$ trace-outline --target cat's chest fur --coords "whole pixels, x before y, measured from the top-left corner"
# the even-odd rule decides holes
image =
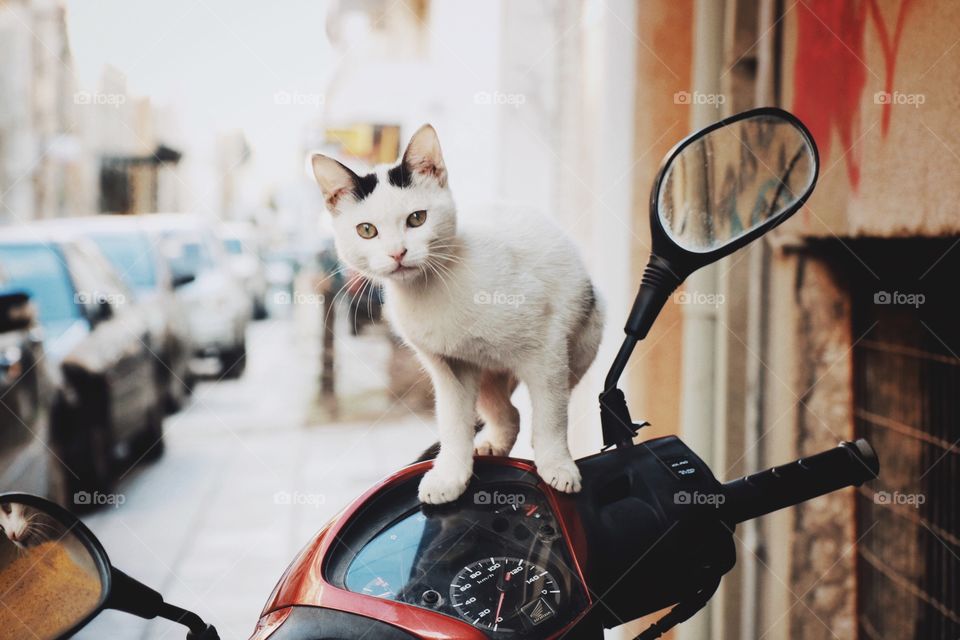
[[[543,346],[543,335],[553,323],[571,324],[575,319],[586,273],[565,237],[548,224],[531,224],[504,224],[494,228],[487,226],[465,231],[458,239],[460,246],[456,261],[446,265],[441,274],[434,273],[412,286],[400,283],[388,283],[385,291],[387,315],[393,327],[402,338],[418,349],[436,355],[467,361],[486,368],[514,368]]]
[[[494,367],[509,366],[511,359],[504,346],[508,341],[516,345],[518,337],[522,343],[523,332],[505,331],[509,320],[496,317],[502,315],[487,309],[478,310],[471,287],[451,286],[448,292],[443,283],[438,282],[427,286],[430,290],[411,293],[388,288],[386,292],[386,311],[393,327],[404,340],[418,349],[436,355],[468,361],[481,366]]]

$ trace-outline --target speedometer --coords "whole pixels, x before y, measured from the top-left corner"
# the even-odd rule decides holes
[[[450,584],[450,601],[460,616],[475,626],[493,631],[517,631],[533,627],[554,617],[560,604],[561,591],[555,579],[546,569],[521,559],[509,557],[490,557],[471,563],[459,571]]]

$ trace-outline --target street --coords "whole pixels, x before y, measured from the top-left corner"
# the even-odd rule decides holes
[[[410,412],[396,399],[371,419],[326,423],[315,407],[318,359],[315,336],[301,327],[314,325],[302,318],[256,322],[248,328],[249,353],[247,370],[240,380],[200,382],[187,407],[165,421],[167,451],[158,462],[132,471],[119,481],[113,503],[84,519],[103,544],[115,565],[163,594],[168,602],[193,610],[217,627],[223,638],[246,638],[251,632],[268,595],[295,554],[328,519],[376,481],[412,460],[433,440],[431,418]],[[350,394],[383,392],[388,343],[379,330],[353,338],[345,329],[338,339],[338,387]],[[168,621],[147,621],[108,610],[76,637],[175,638],[185,636],[185,629]]]

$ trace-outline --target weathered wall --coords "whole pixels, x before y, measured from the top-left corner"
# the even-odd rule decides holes
[[[956,125],[960,96],[956,82],[960,69],[960,50],[955,47],[960,16],[960,3],[950,0],[810,0],[789,4],[784,20],[783,105],[797,113],[810,127],[822,152],[820,184],[808,207],[781,232],[795,239],[803,235],[828,236],[857,236],[940,235],[960,231],[960,217],[955,206],[960,198],[960,129]]]
[[[693,3],[654,0],[642,3],[635,32],[642,44],[637,48],[635,158],[631,173],[634,184],[634,232],[632,242],[632,281],[638,285],[650,254],[649,211],[650,191],[662,158],[677,141],[689,133],[690,105],[675,96],[689,90],[691,80]],[[647,338],[639,344],[629,367],[628,401],[635,418],[649,420],[653,425],[643,437],[675,433],[679,426],[682,332],[682,314],[674,299],[668,302]]]

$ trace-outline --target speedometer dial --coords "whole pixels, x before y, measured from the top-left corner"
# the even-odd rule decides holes
[[[521,559],[509,557],[490,557],[471,563],[459,571],[451,583],[450,594],[451,603],[460,616],[475,626],[493,631],[517,631],[533,627],[554,617],[558,611],[561,593],[558,583],[546,569]]]

